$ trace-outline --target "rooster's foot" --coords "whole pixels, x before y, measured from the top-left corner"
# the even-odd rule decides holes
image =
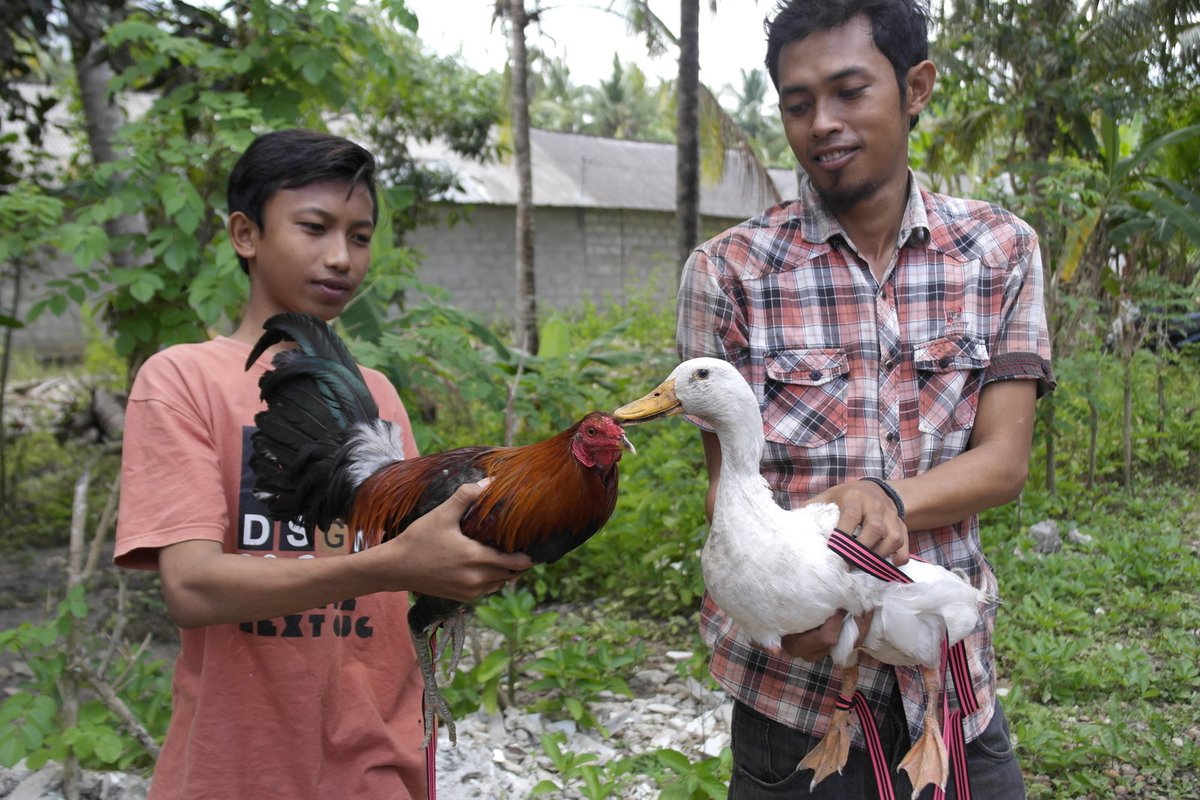
[[[847,760],[851,744],[849,710],[837,709],[831,715],[829,728],[817,746],[810,751],[799,764],[798,768],[813,769],[814,775],[810,788],[810,792],[824,779],[835,772],[841,774]]]
[[[944,790],[948,776],[948,758],[946,748],[938,726],[927,717],[924,731],[899,765],[899,769],[908,772],[913,788],[912,798],[916,798],[926,785],[933,784]]]
[[[436,726],[436,722],[439,718],[445,725],[450,743],[456,745],[456,730],[453,716],[438,686],[435,671],[435,662],[430,643],[430,630],[419,632],[413,631],[414,644],[424,682],[424,736],[422,747],[428,746]],[[437,648],[439,654],[445,646]]]

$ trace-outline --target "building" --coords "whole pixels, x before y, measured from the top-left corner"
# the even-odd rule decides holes
[[[674,302],[678,271],[675,222],[676,167],[674,145],[610,139],[535,129],[531,131],[536,289],[540,309],[568,310],[589,302],[599,305],[619,303],[648,290],[669,306]],[[459,175],[460,190],[451,192],[439,205],[438,223],[416,229],[406,240],[421,253],[420,280],[447,289],[455,305],[490,316],[508,318],[516,302],[515,208],[518,193],[515,169],[511,162],[480,163],[463,158],[433,143],[413,150],[418,160],[452,170]],[[782,197],[795,197],[796,175],[790,170],[759,171],[742,155],[730,150],[720,181],[701,184],[701,238],[706,238],[761,211]],[[467,219],[451,226],[445,221],[465,211]]]

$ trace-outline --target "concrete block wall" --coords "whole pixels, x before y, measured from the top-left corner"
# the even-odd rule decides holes
[[[588,301],[599,306],[623,303],[649,290],[668,308],[673,308],[678,272],[675,255],[675,221],[673,213],[614,209],[538,208],[534,217],[536,288],[540,309],[570,311]],[[515,303],[515,250],[514,209],[510,206],[478,206],[469,210],[467,220],[449,228],[440,223],[419,228],[408,236],[407,243],[422,252],[421,281],[447,289],[455,306],[497,318],[509,318]],[[702,238],[710,237],[741,220],[707,218],[702,221]]]

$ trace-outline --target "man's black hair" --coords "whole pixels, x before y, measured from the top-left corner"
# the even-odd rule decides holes
[[[241,211],[263,231],[264,227],[263,207],[278,190],[300,188],[322,181],[342,181],[352,188],[361,183],[366,186],[372,201],[372,223],[377,222],[378,206],[375,183],[375,159],[368,150],[342,137],[310,130],[292,129],[264,134],[255,139],[237,161],[230,175],[227,190],[228,214]],[[248,273],[248,263],[239,255],[239,262],[243,271]]]
[[[839,27],[860,14],[870,21],[874,45],[891,63],[897,79],[902,100],[907,97],[907,74],[910,68],[928,58],[928,11],[919,0],[784,0],[777,6],[775,16],[764,23],[768,41],[765,63],[775,88],[779,88],[778,72],[780,52],[785,45],[801,40],[814,33]],[[915,115],[910,122],[910,129],[918,121]]]

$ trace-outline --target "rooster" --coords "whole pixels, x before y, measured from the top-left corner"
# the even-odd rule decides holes
[[[536,563],[554,562],[598,532],[611,516],[618,494],[618,463],[623,451],[635,452],[620,426],[606,413],[593,411],[567,429],[543,441],[522,447],[470,447],[405,459],[397,428],[381,418],[358,368],[342,341],[319,318],[295,312],[271,317],[247,361],[247,370],[271,346],[287,340],[297,346],[279,352],[259,383],[267,409],[257,414],[250,465],[256,477],[255,494],[266,503],[272,518],[326,529],[335,522],[345,522],[353,532],[363,532],[369,547],[401,534],[409,524],[447,500],[461,484],[491,479],[487,487],[461,517],[462,534],[504,552],[524,552]],[[446,640],[432,653],[432,635],[444,624],[452,649],[451,674],[456,667],[463,644],[462,602],[421,594],[413,602],[407,618],[425,682],[425,743],[430,741],[436,717],[445,722],[450,742],[456,742],[454,720],[437,684],[434,666],[446,647]]]
[[[696,358],[677,365],[670,377],[651,393],[614,411],[615,418],[631,424],[680,413],[708,422],[719,438],[722,460],[710,531],[700,558],[705,585],[714,602],[758,645],[777,654],[782,651],[782,636],[816,628],[840,609],[849,611],[831,656],[842,672],[844,697],[855,694],[859,630],[855,616],[875,611],[860,650],[888,665],[920,665],[927,696],[923,733],[900,764],[911,776],[915,797],[929,782],[944,788],[948,775],[947,753],[935,713],[941,690],[939,671],[942,643],[958,643],[981,623],[981,606],[994,599],[994,585],[976,589],[962,574],[915,559],[899,568],[913,583],[889,583],[850,567],[827,544],[839,516],[837,505],[821,503],[788,510],[777,505],[759,466],[765,440],[757,397],[740,373],[731,364],[714,358]],[[840,707],[833,714],[827,734],[799,765],[813,771],[812,789],[832,772],[841,772],[847,758],[850,740],[848,710]]]

